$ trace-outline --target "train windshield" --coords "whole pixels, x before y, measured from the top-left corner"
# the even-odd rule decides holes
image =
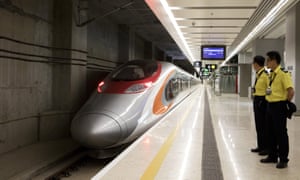
[[[117,81],[134,81],[144,79],[150,77],[157,71],[158,67],[157,63],[154,61],[148,60],[150,61],[142,60],[133,60],[135,61],[131,61],[122,66],[118,69],[112,74],[112,80]]]

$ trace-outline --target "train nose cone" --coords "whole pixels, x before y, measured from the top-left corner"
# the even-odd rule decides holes
[[[118,122],[109,116],[108,116],[104,114],[84,114],[75,118],[72,123],[71,128],[71,133],[74,139],[78,141],[82,144],[88,147],[95,148],[104,148],[113,145],[119,141],[121,137],[122,131],[122,130]]]

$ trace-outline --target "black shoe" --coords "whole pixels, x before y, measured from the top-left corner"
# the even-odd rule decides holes
[[[259,152],[259,155],[264,156],[264,155],[268,155],[268,151],[267,150],[263,150]]]
[[[256,147],[258,148],[255,148],[251,149],[251,152],[253,152],[257,153],[261,151],[260,148]]]
[[[281,169],[286,168],[288,166],[287,163],[288,162],[279,162],[278,164],[277,162],[276,168]]]
[[[268,155],[268,157],[260,160],[261,163],[277,163],[277,158],[270,158]]]

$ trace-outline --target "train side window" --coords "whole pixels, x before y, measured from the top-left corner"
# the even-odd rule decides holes
[[[179,83],[178,85],[178,80],[176,79],[171,79],[166,86],[165,93],[166,100],[169,101],[175,98],[178,94],[178,89],[179,87],[178,88]]]

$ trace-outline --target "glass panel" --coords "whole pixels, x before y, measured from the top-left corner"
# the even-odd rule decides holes
[[[114,72],[112,74],[112,80],[119,81],[132,81],[144,79],[150,77],[156,72],[158,67],[156,62],[154,61],[138,60],[134,60],[136,61],[131,61],[122,66]]]

